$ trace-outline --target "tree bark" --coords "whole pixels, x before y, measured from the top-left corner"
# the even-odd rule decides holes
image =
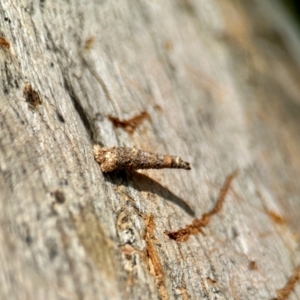
[[[295,28],[291,19],[275,0],[223,1],[166,0],[162,1],[20,1],[2,0],[0,4],[0,69],[1,73],[0,106],[0,299],[300,299],[299,209],[300,147],[299,131],[300,119],[299,53],[300,49],[299,31]],[[95,144],[105,147],[119,146],[134,147],[152,152],[178,156],[191,163],[192,171],[174,169],[133,171],[124,170],[103,174],[91,151]]]

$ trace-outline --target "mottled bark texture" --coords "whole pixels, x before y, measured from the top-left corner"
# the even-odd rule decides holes
[[[208,0],[114,1],[0,0],[0,299],[289,299],[300,299],[299,219],[300,215],[300,139],[299,30],[276,0]],[[103,174],[93,155],[93,145],[136,148],[151,152],[176,155],[191,163],[191,171],[167,169],[134,171],[126,170]]]

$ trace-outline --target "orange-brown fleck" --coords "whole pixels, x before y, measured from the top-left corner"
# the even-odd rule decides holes
[[[134,134],[133,133],[138,126],[146,119],[150,119],[150,118],[149,114],[145,111],[140,114],[135,116],[132,118],[125,120],[120,120],[119,118],[111,116],[109,116],[109,120],[112,122],[115,127],[120,127],[130,134]]]
[[[5,38],[1,37],[0,38],[0,46],[7,49],[8,51],[10,48],[10,44]]]
[[[169,53],[170,52],[174,49],[174,46],[171,40],[166,40],[164,43],[164,47],[165,51]]]
[[[238,172],[236,171],[227,177],[223,186],[220,191],[217,202],[214,208],[209,212],[203,215],[201,219],[194,219],[193,223],[188,225],[184,228],[182,228],[177,231],[173,232],[165,231],[165,234],[169,236],[169,238],[174,240],[178,242],[182,242],[187,241],[190,236],[192,235],[196,235],[201,232],[203,233],[202,228],[203,227],[207,226],[210,221],[210,219],[222,209],[226,196],[231,185],[232,180],[236,177]]]
[[[88,38],[85,42],[84,48],[86,51],[90,50],[93,46],[95,42],[95,38],[96,37],[92,36]]]
[[[285,222],[283,218],[277,213],[273,211],[269,211],[267,212],[268,214],[275,223],[280,224],[285,224]]]
[[[165,276],[162,264],[161,263],[160,258],[157,252],[155,247],[156,241],[156,239],[154,235],[155,228],[154,215],[150,215],[146,217],[146,229],[144,237],[144,239],[146,242],[146,255],[148,258],[148,264],[151,274],[155,276],[158,288],[159,294],[162,300],[163,299],[168,299],[167,290],[165,284]]]
[[[168,155],[167,154],[164,158],[164,162],[166,166],[171,166],[172,162],[172,157]]]

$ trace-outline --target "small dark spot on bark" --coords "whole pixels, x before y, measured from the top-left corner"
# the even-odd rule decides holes
[[[15,81],[15,86],[18,90],[19,88],[19,84],[17,80],[15,79],[14,83]]]
[[[6,17],[3,19],[7,22],[11,23],[11,20],[7,17]]]
[[[44,7],[45,1],[47,0],[40,0],[40,6],[42,10]]]
[[[25,99],[26,103],[27,102],[30,109],[34,109],[38,106],[42,104],[42,101],[40,97],[38,92],[34,90],[31,84],[26,84],[23,91],[23,95]]]
[[[249,270],[253,270],[251,271],[256,270],[258,269],[257,265],[255,261],[249,261],[249,262],[248,266]]]
[[[4,87],[3,90],[5,94],[9,94],[9,89],[6,87]]]
[[[52,61],[50,64],[50,67],[54,67],[54,63]]]
[[[131,261],[132,259],[132,255],[128,254],[126,254],[125,257],[125,259]]]
[[[56,111],[57,117],[58,119],[61,123],[65,123],[65,119],[64,118],[60,112]]]
[[[54,194],[55,199],[57,203],[63,204],[66,200],[64,192],[60,190],[56,190],[53,194]]]
[[[237,238],[239,234],[235,227],[233,227],[231,228],[232,238],[235,239]]]
[[[31,245],[33,240],[32,239],[29,228],[27,226],[26,231],[25,242],[29,245]]]
[[[26,243],[29,245],[33,244],[32,243],[32,239],[30,235],[27,235],[25,239]]]
[[[53,260],[57,255],[57,251],[56,247],[51,247],[49,251],[49,256],[50,260]]]
[[[49,251],[48,253],[49,255],[50,260],[52,260],[56,257],[58,253],[57,246],[54,240],[52,239],[50,239],[46,241],[46,245]]]

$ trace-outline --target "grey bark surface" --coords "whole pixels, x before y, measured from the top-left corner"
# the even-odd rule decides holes
[[[0,290],[0,299],[274,299],[300,299],[300,249],[299,245],[300,191],[300,104],[299,33],[276,1],[167,0],[161,1],[17,1],[1,0],[0,5]],[[103,175],[93,156],[93,144],[134,147],[153,152],[177,155],[191,163],[192,170],[151,170]],[[183,228],[213,209],[226,180],[234,171],[238,172],[227,191],[222,208],[212,217],[202,233],[191,235],[185,243],[172,240],[165,233]],[[146,112],[147,116],[132,133],[114,125],[111,117],[127,120]],[[30,86],[38,101],[24,93]]]

